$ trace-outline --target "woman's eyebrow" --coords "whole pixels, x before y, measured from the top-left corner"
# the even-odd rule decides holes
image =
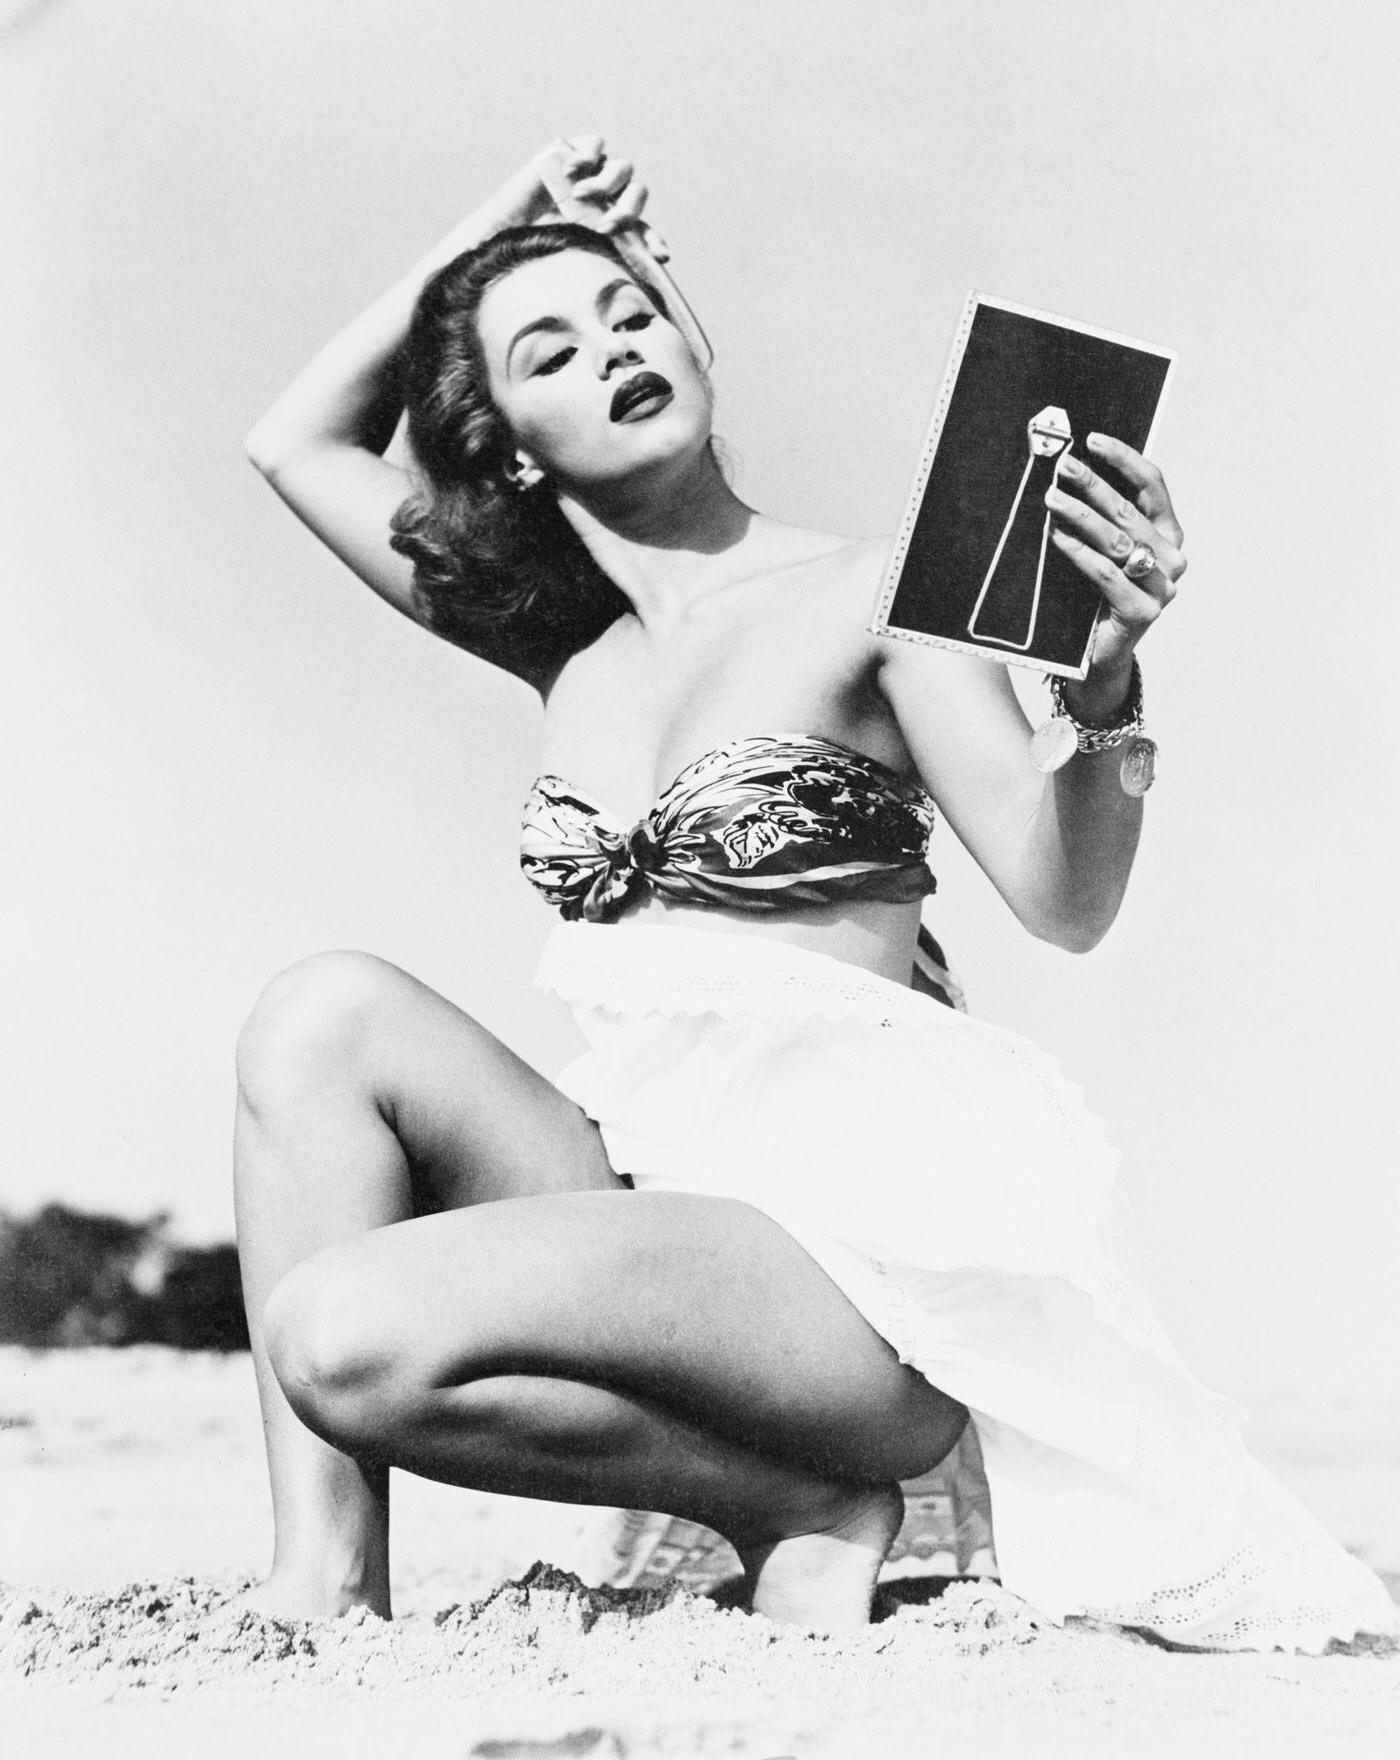
[[[568,327],[560,317],[547,315],[531,321],[520,328],[511,339],[507,348],[506,359],[507,371],[510,367],[512,354],[518,343],[533,334],[542,332],[553,333],[564,332]]]
[[[616,294],[627,289],[640,293],[643,292],[637,282],[630,277],[624,275],[609,282],[598,293],[595,303],[596,310],[600,313]]]
[[[538,333],[561,333],[569,328],[563,319],[553,315],[545,315],[522,326],[511,339],[507,347],[506,364],[509,371],[513,351],[518,343],[530,335]],[[630,289],[639,293],[643,291],[634,279],[624,276],[610,281],[601,288],[595,298],[595,310],[600,314],[619,292]]]

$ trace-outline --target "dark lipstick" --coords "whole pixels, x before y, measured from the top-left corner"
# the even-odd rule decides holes
[[[660,374],[644,370],[636,373],[619,385],[613,395],[610,407],[610,419],[615,422],[625,420],[636,414],[649,414],[661,406],[660,399],[668,402],[674,394],[672,385]]]

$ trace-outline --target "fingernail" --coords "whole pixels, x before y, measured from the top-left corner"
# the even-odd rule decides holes
[[[1106,437],[1102,433],[1096,432],[1091,432],[1087,437],[1087,445],[1095,450],[1102,450],[1105,444]]]
[[[1059,473],[1076,480],[1083,479],[1086,474],[1086,470],[1083,464],[1075,457],[1068,455],[1062,459],[1059,469]]]

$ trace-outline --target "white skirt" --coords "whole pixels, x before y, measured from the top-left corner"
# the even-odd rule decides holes
[[[1028,1041],[859,968],[758,935],[672,925],[559,923],[545,947],[537,982],[569,1003],[590,1048],[561,1075],[560,1086],[599,1126],[613,1166],[643,1190],[680,1190],[743,1199],[784,1226],[901,1357],[972,1412],[990,1493],[996,1555],[1003,1584],[1057,1621],[1076,1614],[1154,1631],[1176,1643],[1213,1648],[1323,1650],[1330,1640],[1396,1631],[1396,1611],[1378,1578],[1342,1548],[1242,1447],[1240,1408],[1203,1388],[1184,1367],[1158,1324],[1128,1259],[1114,1188],[1117,1158],[1079,1091]]]

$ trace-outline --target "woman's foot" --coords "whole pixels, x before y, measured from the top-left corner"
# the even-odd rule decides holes
[[[360,1607],[385,1620],[393,1618],[387,1580],[373,1583],[362,1576],[347,1576],[311,1570],[300,1571],[275,1567],[265,1580],[253,1584],[226,1604],[229,1611],[249,1611],[269,1618],[302,1620],[338,1618]]]
[[[751,1589],[753,1610],[779,1622],[825,1631],[851,1630],[868,1625],[878,1572],[900,1528],[905,1508],[898,1484],[845,1486],[841,1496],[804,1512],[800,1526],[774,1539],[737,1547]]]

